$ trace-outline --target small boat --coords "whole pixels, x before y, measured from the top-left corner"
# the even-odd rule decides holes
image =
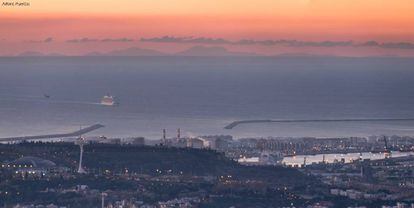
[[[118,104],[115,99],[116,98],[112,96],[108,94],[109,95],[105,95],[101,100],[101,105],[112,106],[118,105]]]
[[[50,97],[50,95],[46,94],[44,94],[44,97],[47,99],[51,98]]]

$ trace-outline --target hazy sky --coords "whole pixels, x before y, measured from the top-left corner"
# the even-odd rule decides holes
[[[334,41],[353,41],[358,42],[375,41],[379,43],[414,42],[414,1],[409,0],[248,0],[58,0],[28,0],[31,6],[0,6],[0,54],[13,54],[29,50],[75,54],[87,52],[92,50],[101,51],[137,46],[157,49],[172,52],[187,48],[192,44],[141,42],[140,38],[150,38],[166,36],[219,38],[235,41],[242,39],[265,40],[276,40],[285,39],[309,42]],[[366,55],[385,54],[414,55],[414,49],[407,47],[289,47],[254,45],[244,46],[224,45],[232,50],[253,51],[268,54],[276,54],[284,52],[297,52],[330,53],[349,55]],[[115,39],[126,38],[134,41],[93,41],[75,44],[67,41],[81,38],[98,39]]]

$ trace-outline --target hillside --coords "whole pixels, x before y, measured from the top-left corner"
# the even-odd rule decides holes
[[[239,179],[266,179],[269,183],[284,184],[289,185],[290,183],[309,182],[308,177],[294,169],[279,167],[261,167],[257,166],[253,167],[243,166],[226,158],[224,154],[209,150],[204,150],[185,148],[171,148],[144,146],[127,146],[103,144],[85,145],[84,162],[85,168],[92,172],[107,170],[115,172],[121,172],[127,169],[131,172],[135,172],[143,174],[155,175],[164,173],[186,175],[212,176],[231,175]],[[34,156],[53,161],[58,165],[76,169],[79,157],[79,147],[70,143],[23,143],[14,145],[0,145],[0,149],[2,153],[0,156],[0,162],[11,161],[22,156]]]

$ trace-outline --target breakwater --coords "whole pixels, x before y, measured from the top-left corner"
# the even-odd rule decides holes
[[[270,119],[256,120],[245,120],[235,121],[225,126],[224,129],[232,129],[239,125],[243,124],[258,123],[295,123],[316,122],[372,122],[391,121],[389,122],[396,121],[414,121],[414,118],[355,118],[353,119],[286,119],[274,120]]]

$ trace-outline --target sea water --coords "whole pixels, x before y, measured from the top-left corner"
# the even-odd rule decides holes
[[[236,138],[277,136],[286,137],[300,137],[304,136],[323,137],[380,135],[378,134],[414,135],[414,121],[408,121],[285,123],[267,123],[243,124],[227,131],[223,127],[235,120],[260,119],[342,119],[365,118],[414,118],[414,59],[390,58],[280,57],[69,57],[14,57],[12,58],[0,58],[0,137],[72,132],[83,126],[101,123],[105,128],[89,133],[90,136],[128,137],[143,136],[149,139],[159,139],[162,135],[162,129],[166,129],[169,137],[175,136],[176,128],[181,128],[183,136],[228,134]],[[99,101],[106,93],[117,97],[120,106],[101,106]]]

